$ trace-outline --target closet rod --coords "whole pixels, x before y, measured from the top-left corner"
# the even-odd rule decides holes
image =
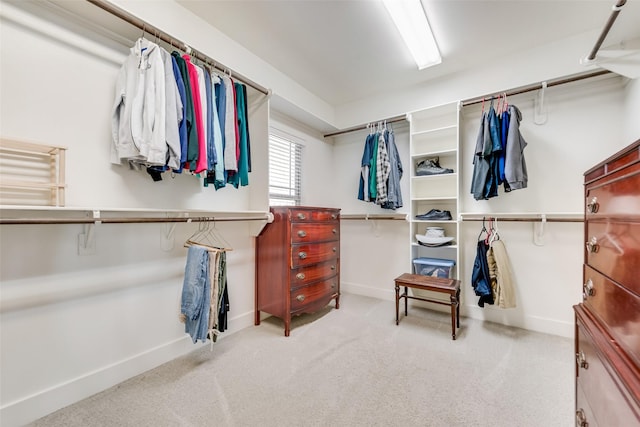
[[[485,95],[481,97],[473,98],[462,101],[462,106],[467,106],[480,103],[486,100],[491,100],[493,96],[494,98],[504,93],[508,96],[511,96],[534,91],[543,88],[543,83],[531,84],[533,85],[524,86],[497,93]],[[548,81],[546,85],[548,87],[556,86],[574,82],[586,79],[600,76],[608,74],[613,72],[606,70],[598,70],[596,71],[580,74],[560,79]]]
[[[407,216],[404,214],[341,214],[340,217],[341,220],[406,220]]]
[[[580,218],[543,218],[538,216],[536,217],[505,217],[486,215],[488,216],[482,217],[462,218],[462,221],[483,221],[491,219],[496,219],[500,222],[542,222],[543,220],[546,222],[559,222],[563,223],[578,222],[584,222],[584,219]]]
[[[133,223],[176,223],[180,222],[184,223],[193,222],[221,222],[232,221],[236,222],[243,221],[270,221],[270,215],[256,217],[194,217],[190,218],[186,217],[150,218],[146,217],[94,218],[6,218],[0,218],[0,225],[7,224],[19,225],[30,224],[83,224],[106,223],[116,224]]]
[[[394,123],[402,121],[406,121],[406,114],[401,116],[396,116],[391,118],[374,121],[369,123],[348,128],[327,134],[324,135],[324,138],[331,137],[344,134],[366,129],[370,124],[379,122]]]
[[[258,84],[215,61],[206,55],[194,49],[190,46],[140,19],[104,0],[85,0],[88,2],[115,16],[147,33],[152,34],[170,45],[176,46],[190,55],[208,64],[223,73],[229,71],[234,79],[240,81],[262,93],[267,95],[271,92]]]
[[[609,32],[623,7],[626,3],[626,0],[618,0],[612,8],[612,12],[609,17],[601,33],[589,55],[587,56],[587,60],[590,61],[595,60],[597,53]]]

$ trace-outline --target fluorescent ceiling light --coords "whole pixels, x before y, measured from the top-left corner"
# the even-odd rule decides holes
[[[441,63],[441,57],[435,40],[430,27],[420,0],[382,0],[387,10],[394,22],[420,70]]]

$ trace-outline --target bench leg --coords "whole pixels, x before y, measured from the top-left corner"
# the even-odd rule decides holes
[[[405,285],[404,289],[404,293],[405,297],[404,301],[405,315],[406,317],[408,314],[408,289]]]
[[[458,306],[458,304],[457,299],[455,295],[451,295],[450,299],[451,303],[451,315],[452,335],[452,339],[455,340],[456,338],[456,314]]]
[[[395,287],[395,307],[396,321],[396,325],[400,324],[399,323],[399,288],[400,288],[398,284],[396,284]]]

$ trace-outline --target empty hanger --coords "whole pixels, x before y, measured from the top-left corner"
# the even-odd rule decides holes
[[[232,251],[233,249],[229,243],[224,238],[215,226],[215,222],[212,218],[210,221],[205,221],[200,223],[196,232],[192,236],[187,239],[184,246],[186,247],[194,245],[203,246],[209,248],[227,251]],[[213,222],[213,226],[210,226],[211,222]]]

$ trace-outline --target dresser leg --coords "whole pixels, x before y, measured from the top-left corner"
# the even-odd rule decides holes
[[[339,309],[340,304],[339,303],[340,296],[339,293],[335,300],[335,308],[338,309]]]
[[[260,311],[259,310],[255,310],[254,315],[255,313],[254,323],[257,327],[258,324],[259,326],[261,321],[260,316]]]

